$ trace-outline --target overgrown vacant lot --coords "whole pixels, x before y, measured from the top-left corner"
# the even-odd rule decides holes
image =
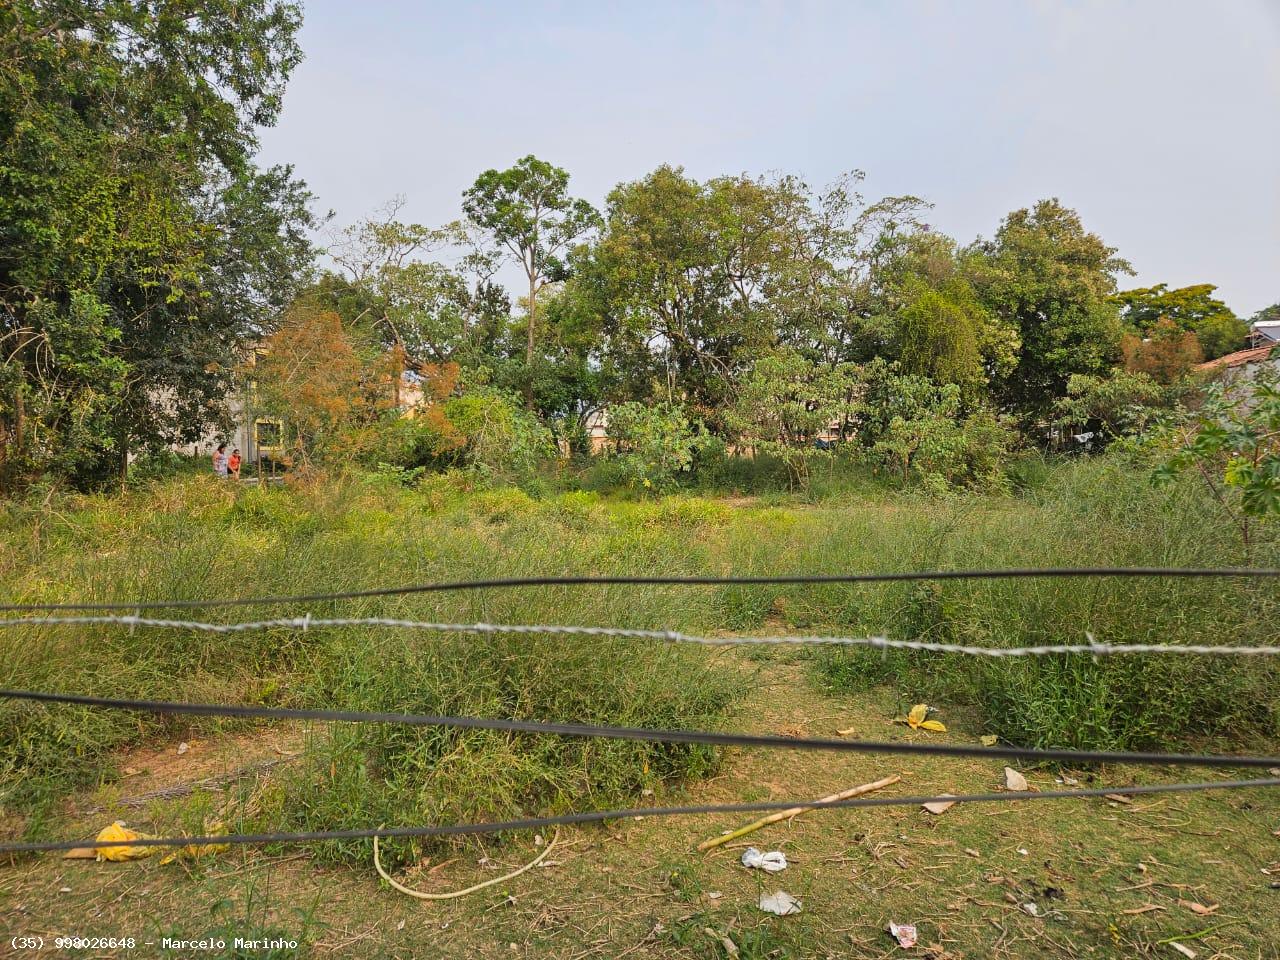
[[[449,908],[423,907],[375,885],[368,843],[319,845],[262,878],[285,850],[235,851],[198,868],[22,861],[0,875],[13,926],[74,933],[73,918],[96,911],[119,931],[196,935],[234,922],[302,933],[312,947],[409,955],[453,924],[452,954],[505,950],[515,955],[724,955],[704,928],[733,936],[745,956],[878,956],[887,952],[886,919],[921,921],[923,941],[966,956],[1039,956],[1047,952],[1171,955],[1162,941],[1223,925],[1194,944],[1240,956],[1275,956],[1275,896],[1262,873],[1280,859],[1276,794],[1257,791],[1120,805],[1089,801],[954,810],[936,820],[912,810],[817,814],[759,836],[766,847],[792,837],[798,860],[776,885],[810,897],[801,918],[767,919],[753,907],[758,891],[729,855],[694,856],[691,844],[735,823],[659,820],[572,832],[560,866],[513,881],[514,905],[499,887]],[[915,499],[861,489],[810,502],[678,497],[639,503],[574,492],[534,498],[512,487],[471,492],[447,476],[411,488],[358,477],[304,490],[235,489],[202,479],[175,480],[121,498],[77,499],[9,508],[0,537],[0,575],[7,601],[171,599],[333,591],[400,583],[562,573],[781,573],[1055,565],[1236,565],[1245,557],[1212,506],[1193,488],[1157,491],[1116,463],[1063,466],[1018,496]],[[52,627],[8,628],[0,636],[0,681],[4,686],[144,697],[827,735],[850,727],[865,739],[912,735],[889,723],[909,703],[940,706],[953,740],[994,733],[1013,744],[1280,751],[1280,676],[1268,660],[1169,658],[977,661],[850,652],[728,653],[595,638],[472,637],[348,629],[209,635],[180,630]],[[904,774],[903,792],[988,790],[1000,782],[1000,767],[980,762],[714,753],[698,748],[381,726],[298,727],[148,719],[103,711],[4,703],[0,720],[5,834],[13,837],[78,836],[119,815],[145,830],[197,830],[216,817],[233,829],[304,829],[482,819],[691,798],[694,802],[813,797],[891,772]],[[313,615],[384,615],[446,621],[596,624],[719,633],[874,633],[999,645],[1076,640],[1275,643],[1279,621],[1275,585],[1243,580],[1082,580],[809,587],[587,588],[420,595],[308,606]],[[421,885],[449,888],[484,876],[479,850],[513,865],[530,849],[526,836],[505,844],[386,845],[383,860]],[[221,791],[123,807],[120,800],[266,759],[284,760]],[[1074,771],[1104,784],[1227,776],[1231,771]],[[1033,918],[1019,909],[1035,884],[1063,892],[1062,920]],[[121,908],[120,876],[132,870],[152,898],[144,919]],[[572,921],[576,891],[617,922],[588,935]],[[423,855],[460,862],[430,876],[418,864]],[[188,771],[173,751],[180,740],[196,744]],[[1250,561],[1274,565],[1276,549],[1263,543]],[[1177,900],[1222,906],[1204,918]],[[1043,788],[1061,771],[1026,771]]]

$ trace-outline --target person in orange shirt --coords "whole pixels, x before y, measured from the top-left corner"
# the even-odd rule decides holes
[[[232,451],[227,463],[228,473],[236,479],[240,479],[240,471],[242,460],[238,447]]]

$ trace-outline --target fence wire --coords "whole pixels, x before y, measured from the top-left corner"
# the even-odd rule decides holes
[[[908,650],[993,658],[1065,655],[1109,656],[1143,654],[1215,656],[1280,656],[1280,645],[1227,645],[1138,643],[1116,644],[1095,641],[1073,644],[1050,644],[1016,647],[992,647],[870,636],[859,637],[816,635],[739,635],[701,636],[676,631],[571,625],[460,623],[445,623],[381,617],[324,618],[308,615],[252,621],[224,623],[106,614],[100,615],[0,618],[0,629],[36,626],[79,626],[96,625],[177,629],[219,634],[228,634],[278,629],[300,630],[363,627],[413,630],[433,633],[559,635],[649,640],[710,646],[760,645],[827,645],[863,647],[880,650]]]
[[[1225,789],[1266,788],[1280,787],[1280,778],[1140,785],[1047,791],[992,792],[962,795],[863,797],[839,801],[768,801],[751,803],[627,808],[493,822],[409,827],[385,827],[288,833],[284,832],[152,838],[123,841],[74,840],[0,843],[0,855],[128,846],[174,846],[226,844],[304,843],[347,840],[430,837],[487,834],[644,817],[766,812],[801,807],[808,809],[840,809],[922,805],[926,803],[980,803],[1177,793]]]
[[[1280,578],[1280,568],[1249,568],[1101,567],[1025,568],[746,576],[643,576],[621,575],[541,576],[445,582],[312,594],[193,600],[151,600],[71,603],[43,602],[0,604],[0,612],[185,609],[259,605],[284,605],[430,593],[540,587],[609,586],[701,586],[857,584],[921,581],[1011,579],[1112,578]]]

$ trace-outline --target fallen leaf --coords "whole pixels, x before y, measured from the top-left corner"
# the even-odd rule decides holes
[[[1140,907],[1128,909],[1119,912],[1123,915],[1138,915],[1154,911],[1162,911],[1166,909],[1163,905],[1149,903]]]
[[[1004,769],[1006,789],[1018,792],[1024,792],[1028,790],[1028,782],[1022,774],[1007,765]]]
[[[1041,916],[1039,908],[1037,904],[1033,902],[1024,902],[1021,906],[1022,911],[1033,917],[1039,917]]]
[[[913,947],[917,944],[918,934],[916,926],[912,924],[897,924],[891,921],[888,927],[888,931],[901,948],[908,949]]]
[[[189,751],[190,747],[188,743],[184,742],[180,742],[177,748],[177,755],[183,755]]]
[[[857,729],[858,728],[850,727],[849,728],[839,729],[836,731],[837,735],[842,736],[847,736],[856,733]]]
[[[758,904],[759,908],[763,911],[782,916],[790,915],[801,912],[802,903],[789,893],[779,890],[772,894],[761,894]]]
[[[955,801],[940,801],[928,802],[921,804],[925,810],[935,815],[940,815],[955,805]],[[949,797],[954,795],[948,794],[941,794],[940,797]]]
[[[1195,951],[1188,947],[1176,941],[1171,940],[1166,942],[1189,960],[1195,960],[1197,955]]]
[[[980,852],[973,848],[965,848],[964,853],[969,856],[975,858],[980,858],[981,856]]]
[[[1118,794],[1104,794],[1104,798],[1115,802],[1127,805],[1132,805],[1133,801],[1131,798]]]
[[[939,721],[926,719],[930,711],[929,705],[924,704],[915,704],[906,717],[906,723],[913,729],[923,729],[938,732],[946,732],[946,726]]]
[[[406,924],[406,920],[401,920],[397,925],[396,929],[399,931],[403,930]]]
[[[980,743],[984,746],[994,746],[998,741],[998,736],[994,734],[990,734],[988,735],[984,735],[980,737]]]
[[[1205,905],[1198,902],[1179,899],[1177,904],[1200,916],[1209,916],[1216,912],[1219,908],[1220,904]]]

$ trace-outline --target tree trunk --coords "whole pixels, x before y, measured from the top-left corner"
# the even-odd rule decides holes
[[[120,432],[120,436],[118,440],[119,449],[118,476],[121,492],[122,494],[126,489],[129,460],[129,448],[128,433],[126,428],[122,428]]]
[[[524,383],[526,404],[530,410],[534,408],[533,383],[533,369],[535,342],[535,333],[536,297],[537,289],[535,276],[531,273],[529,279],[527,336],[525,383]]]

